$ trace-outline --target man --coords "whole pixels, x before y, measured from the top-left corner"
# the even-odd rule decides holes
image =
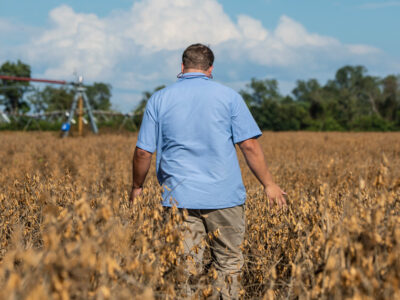
[[[225,299],[238,298],[239,287],[238,276],[243,265],[243,258],[240,248],[245,232],[244,209],[246,194],[242,181],[235,145],[238,144],[245,157],[247,164],[263,186],[270,201],[274,201],[281,207],[286,205],[283,191],[273,181],[266,164],[263,153],[257,138],[262,134],[242,98],[237,92],[211,80],[214,60],[213,52],[206,46],[201,44],[190,45],[183,53],[181,71],[176,83],[155,93],[148,101],[139,134],[133,159],[133,183],[131,199],[141,194],[144,181],[150,166],[152,155],[157,150],[157,159],[156,164],[158,181],[164,187],[163,205],[169,207],[175,204],[179,209],[187,209],[188,215],[185,221],[187,229],[184,234],[185,255],[192,256],[197,268],[201,266],[203,250],[200,242],[209,233],[219,232],[209,242],[212,253],[213,263],[218,275],[215,285],[215,293]]]

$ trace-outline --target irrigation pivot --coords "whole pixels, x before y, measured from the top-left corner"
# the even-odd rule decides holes
[[[86,94],[86,89],[83,84],[83,77],[79,76],[77,82],[70,82],[62,80],[57,80],[43,79],[23,77],[10,76],[4,75],[0,75],[1,80],[27,81],[32,82],[47,83],[51,84],[70,85],[74,86],[75,90],[75,94],[68,116],[67,122],[63,124],[62,129],[63,133],[63,137],[67,137],[69,133],[72,120],[78,105],[78,132],[81,137],[83,130],[83,120],[84,108],[85,106],[90,122],[92,131],[96,134],[98,133],[98,129],[93,114],[89,101]]]
[[[14,76],[0,75],[0,79],[6,80],[23,81],[39,82],[43,83],[58,84],[64,85],[68,84],[72,84],[73,83],[61,80],[57,80],[41,79],[25,77],[18,77]]]
[[[88,114],[92,130],[96,134],[98,133],[98,129],[95,121],[91,107],[85,91],[87,90],[83,85],[83,78],[80,76],[77,83],[74,84],[76,88],[76,92],[74,98],[68,117],[67,124],[70,126],[73,117],[76,110],[76,106],[78,105],[78,129],[79,135],[82,135],[83,125],[83,106],[85,106]],[[69,130],[65,130],[63,135],[64,137],[68,136]]]

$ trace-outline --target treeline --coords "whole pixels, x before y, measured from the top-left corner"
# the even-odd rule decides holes
[[[321,85],[315,78],[306,81],[298,80],[290,96],[279,93],[278,82],[273,79],[258,80],[254,79],[240,92],[257,122],[262,130],[286,131],[295,130],[330,131],[381,131],[400,130],[400,76],[390,75],[383,78],[368,75],[365,66],[346,66],[339,69],[332,80],[328,80],[325,85]],[[41,89],[26,82],[19,82],[7,80],[0,80],[0,103],[5,111],[11,114],[38,113],[69,110],[75,93],[72,86],[46,86]],[[99,82],[86,86],[86,91],[90,104],[94,110],[111,111],[111,85]],[[0,75],[6,75],[22,77],[30,77],[31,73],[30,66],[19,61],[17,63],[7,62],[0,66]],[[159,86],[152,92],[147,91],[143,93],[143,98],[134,111],[134,115],[127,130],[135,130],[139,128],[146,104],[153,92],[165,86]],[[112,124],[127,121],[121,118],[115,118],[106,123],[107,127],[120,128],[119,124]],[[11,129],[20,129],[22,125],[10,124],[2,128]],[[60,127],[53,124],[46,127],[53,130]]]
[[[41,89],[27,81],[0,80],[0,104],[4,106],[4,111],[13,115],[20,115],[28,112],[37,113],[68,110],[70,109],[74,96],[74,88],[69,85],[62,86],[48,85]],[[110,110],[111,106],[111,85],[99,82],[89,85],[85,85],[88,98],[93,109],[100,110]],[[31,78],[31,70],[30,66],[20,61],[14,62],[6,62],[0,66],[0,75],[14,76]]]
[[[335,78],[322,85],[314,78],[307,81],[299,80],[291,95],[284,96],[279,93],[277,80],[262,80],[252,79],[245,89],[240,92],[260,127],[264,130],[284,131],[291,130],[336,131],[381,131],[400,130],[400,76],[390,75],[383,78],[368,75],[365,66],[346,66],[339,69],[335,74]]]

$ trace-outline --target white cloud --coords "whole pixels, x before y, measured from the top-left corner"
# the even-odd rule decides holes
[[[339,42],[333,38],[329,37],[322,36],[317,34],[312,34],[308,33],[306,29],[299,23],[286,16],[282,16],[275,32],[275,37],[279,40],[286,45],[290,47],[302,47],[306,46],[313,47],[323,47],[328,46],[337,45]]]
[[[245,15],[240,15],[238,18],[238,27],[240,31],[241,35],[241,38],[246,41],[261,41],[265,40],[268,36],[268,31],[265,29],[260,21]]]
[[[348,45],[347,47],[351,53],[360,55],[371,54],[377,54],[381,52],[381,50],[377,48],[371,46],[358,44],[354,44],[352,45]]]
[[[39,63],[49,65],[44,75],[52,77],[60,77],[70,75],[75,71],[84,72],[88,77],[97,78],[102,77],[102,72],[106,70],[110,70],[117,61],[118,55],[123,49],[120,39],[110,32],[105,21],[93,14],[81,14],[74,12],[69,6],[63,5],[58,7],[50,12],[50,29],[45,30],[39,37],[33,38],[31,44],[28,49],[28,57],[34,61]]]
[[[343,44],[337,39],[330,37],[308,32],[304,26],[287,16],[283,15],[280,19],[277,26],[274,31],[269,31],[263,27],[259,21],[247,16],[239,16],[238,21],[238,25],[241,36],[241,42],[239,43],[235,40],[224,47],[224,52],[229,53],[232,59],[244,58],[251,63],[263,65],[267,67],[295,68],[305,66],[309,69],[318,66],[342,59],[348,60],[361,55],[366,59],[371,55],[375,54],[380,51],[372,46],[362,45]]]
[[[105,73],[112,72],[117,64],[125,61],[135,61],[139,57],[150,57],[161,52],[180,51],[190,43],[199,42],[209,44],[216,49],[220,48],[234,56],[240,52],[240,56],[248,54],[247,60],[265,65],[279,65],[286,66],[301,63],[310,52],[338,48],[349,55],[354,54],[368,54],[375,51],[371,47],[360,45],[343,45],[336,39],[308,32],[301,24],[286,16],[282,16],[276,29],[271,33],[257,20],[249,16],[241,15],[235,24],[225,13],[221,5],[214,0],[204,0],[200,2],[195,0],[145,0],[134,3],[130,11],[115,13],[103,19],[93,14],[76,13],[67,4],[50,11],[50,28],[45,30],[40,37],[32,39],[29,52],[32,59],[41,63],[50,62],[45,75],[52,76],[64,76],[76,70],[86,73],[88,77],[99,78],[106,78]],[[153,69],[145,71],[152,74],[158,66],[146,65]]]
[[[145,0],[134,4],[129,14],[126,15],[127,19],[125,25],[124,35],[150,51],[171,50],[176,50],[198,41],[215,45],[229,40],[238,38],[239,34],[235,25],[224,12],[222,7],[216,0],[176,0],[172,1],[158,0]]]
[[[144,0],[134,3],[129,11],[115,11],[103,18],[93,14],[77,13],[70,6],[62,5],[49,12],[49,26],[33,36],[29,42],[20,45],[20,56],[35,68],[43,70],[41,75],[53,78],[70,78],[74,71],[84,74],[89,81],[108,81],[115,87],[137,91],[149,90],[161,84],[172,82],[179,69],[181,51],[188,45],[195,42],[209,43],[216,54],[216,64],[221,81],[242,82],[261,75],[254,70],[274,69],[287,70],[279,73],[326,69],[326,66],[341,64],[345,62],[368,60],[380,50],[367,45],[351,44],[344,44],[335,38],[310,32],[301,24],[285,15],[281,17],[275,29],[266,29],[259,20],[246,15],[240,15],[234,21],[225,13],[222,6],[215,0]],[[122,105],[127,105],[128,100],[124,100]],[[129,96],[123,95],[123,99],[129,99]]]

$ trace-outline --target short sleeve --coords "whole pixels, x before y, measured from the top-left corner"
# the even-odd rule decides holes
[[[241,96],[237,94],[232,105],[232,109],[231,124],[233,140],[235,144],[246,140],[252,138],[256,138],[262,135],[262,133],[250,112],[247,106]]]
[[[155,152],[157,145],[157,128],[158,124],[157,124],[155,111],[153,106],[153,102],[151,98],[150,98],[146,106],[138,137],[137,144],[136,142],[136,147],[140,148],[151,153]]]

